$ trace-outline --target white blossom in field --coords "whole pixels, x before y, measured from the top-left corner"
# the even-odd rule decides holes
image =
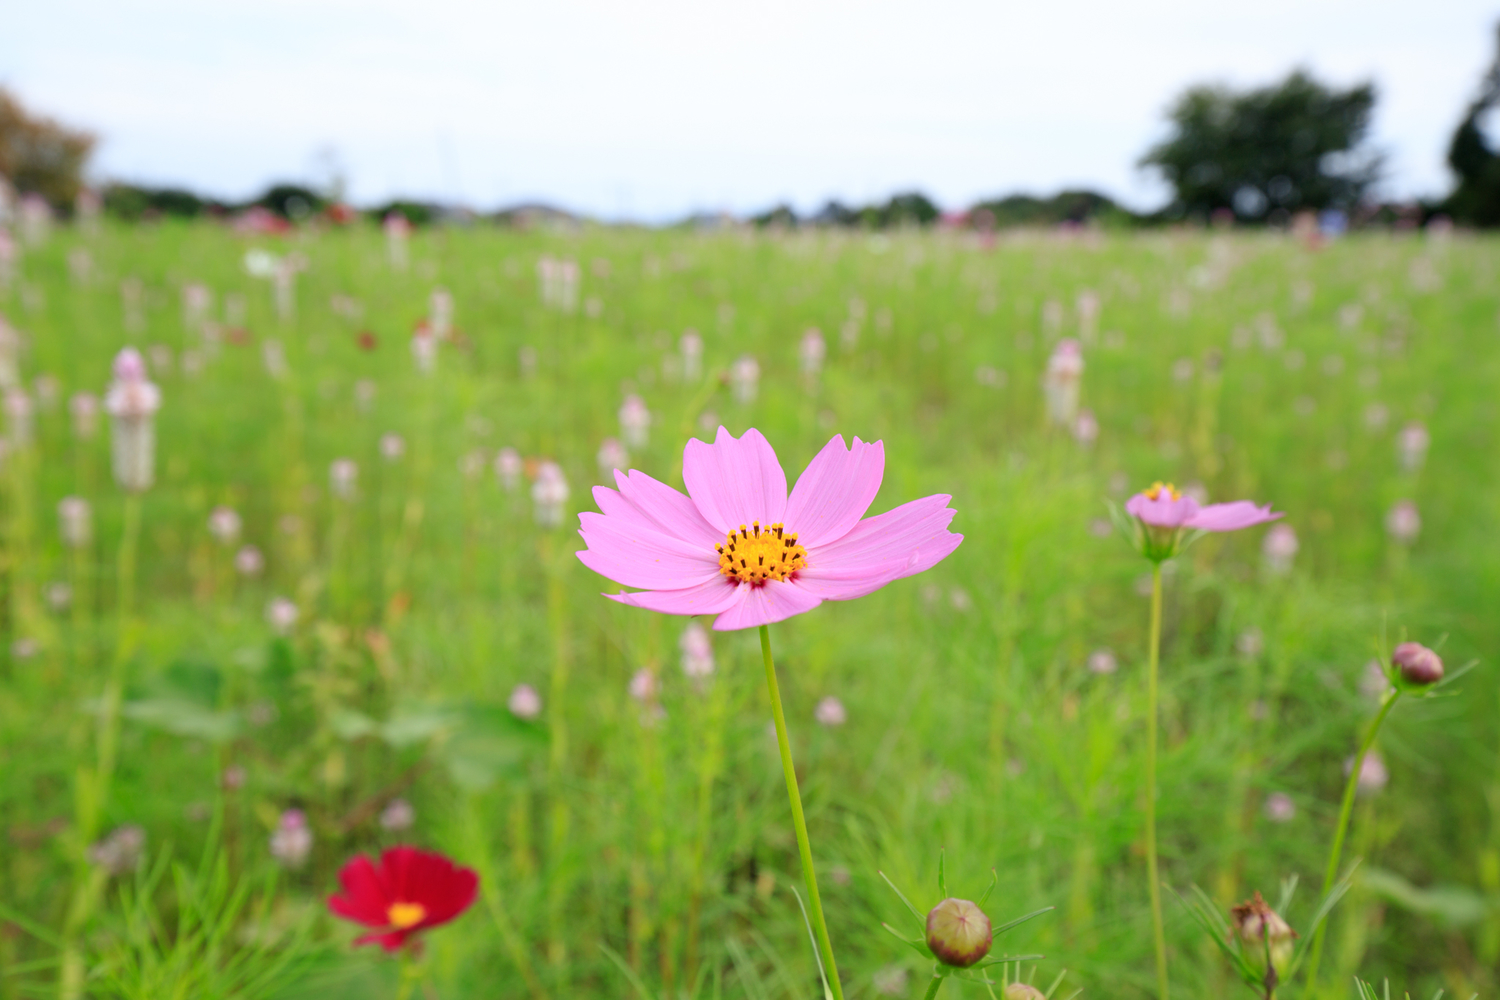
[[[631,448],[644,448],[647,444],[652,415],[639,395],[628,395],[618,412],[621,434],[625,444]]]
[[[423,374],[431,374],[435,369],[438,345],[438,339],[432,327],[425,322],[418,325],[412,334],[411,349],[413,359],[418,371]]]
[[[88,851],[89,861],[109,874],[115,876],[128,874],[137,868],[144,852],[146,840],[145,831],[139,825],[127,824],[116,829],[107,836],[91,846]]]
[[[6,419],[6,435],[11,446],[18,449],[27,447],[32,442],[34,426],[34,409],[32,399],[23,389],[17,387],[4,391],[3,406]]]
[[[77,392],[70,398],[69,407],[74,435],[81,440],[88,440],[93,438],[97,432],[100,407],[98,397],[89,392]]]
[[[358,379],[354,385],[354,392],[356,407],[363,413],[368,413],[372,410],[378,391],[377,383],[370,379]]]
[[[112,419],[112,454],[114,475],[120,486],[128,491],[140,492],[149,488],[154,480],[154,458],[155,448],[154,415],[161,405],[161,395],[156,386],[147,380],[145,362],[137,350],[128,347],[119,352],[113,364],[114,381],[105,396],[104,407]]]
[[[261,347],[262,358],[265,369],[272,379],[280,380],[285,377],[289,369],[283,346],[279,340],[267,339],[262,342]]]
[[[222,544],[227,546],[232,544],[238,539],[242,526],[240,515],[236,511],[229,507],[221,505],[216,507],[211,511],[208,521],[208,528],[212,536]]]
[[[252,545],[245,545],[236,552],[234,563],[236,571],[242,576],[251,577],[259,575],[264,570],[264,557],[258,548]]]
[[[266,611],[266,620],[273,630],[279,634],[286,634],[294,627],[299,617],[299,610],[293,602],[283,597],[277,596],[268,603]]]
[[[1273,525],[1264,537],[1262,545],[1263,554],[1267,568],[1274,574],[1283,575],[1290,572],[1295,557],[1300,547],[1296,532],[1291,526],[1283,522]]]
[[[64,612],[71,607],[73,598],[73,589],[69,583],[62,581],[55,581],[47,585],[45,592],[45,599],[50,609],[57,613]]]
[[[511,693],[508,700],[508,708],[513,715],[522,720],[533,720],[540,716],[543,705],[541,697],[535,689],[530,685],[522,683],[516,686]]]
[[[1284,792],[1274,792],[1267,797],[1265,805],[1265,811],[1267,818],[1276,823],[1287,823],[1296,816],[1296,807],[1294,801]]]
[[[183,325],[190,330],[199,330],[209,321],[213,302],[213,293],[206,285],[199,283],[191,283],[184,285],[181,293]]]
[[[348,500],[353,498],[356,491],[358,475],[358,465],[350,458],[340,458],[333,461],[330,466],[330,488],[334,495],[341,499]]]
[[[311,852],[314,838],[305,815],[301,810],[290,809],[283,812],[269,840],[269,850],[273,857],[286,868],[299,869],[305,864]]]
[[[614,438],[605,438],[596,456],[600,471],[605,474],[606,478],[610,478],[613,471],[626,469],[628,465],[628,453],[620,441]]]
[[[502,488],[508,491],[513,491],[518,487],[524,467],[524,463],[519,453],[514,448],[506,447],[499,450],[494,461],[494,470]]]
[[[799,343],[799,360],[802,373],[806,378],[816,378],[821,372],[826,355],[826,343],[820,329],[814,327],[805,331]]]
[[[760,373],[760,366],[753,356],[745,355],[736,360],[732,365],[730,374],[735,398],[739,403],[751,403],[757,398]]]
[[[446,339],[451,335],[454,306],[453,297],[445,288],[439,287],[432,291],[429,301],[429,317],[434,336],[440,339]]]
[[[1092,673],[1098,675],[1110,675],[1116,673],[1118,669],[1117,659],[1113,651],[1107,648],[1099,648],[1090,653],[1087,663],[1088,670]]]
[[[684,381],[691,383],[699,381],[702,377],[703,340],[695,329],[687,329],[679,340],[679,347],[682,363],[682,373]]]
[[[379,450],[382,457],[387,461],[393,462],[402,458],[405,452],[405,442],[403,437],[399,434],[391,432],[382,435],[379,442]]]
[[[686,676],[696,679],[707,677],[713,673],[715,665],[711,640],[707,629],[698,621],[690,621],[684,630],[679,641],[682,670]]]
[[[381,812],[379,818],[379,825],[388,832],[400,832],[410,829],[415,823],[415,810],[408,801],[402,798],[397,798],[390,801]]]
[[[1398,457],[1402,470],[1408,473],[1414,473],[1420,470],[1424,462],[1430,443],[1430,434],[1422,423],[1414,421],[1403,426],[1397,436],[1397,447]]]
[[[387,243],[388,260],[393,270],[406,271],[408,264],[408,242],[411,230],[411,224],[404,214],[392,210],[384,217],[383,228]]]
[[[826,696],[819,701],[815,709],[815,718],[817,722],[826,727],[835,727],[843,725],[847,720],[846,709],[838,697]]]
[[[1052,423],[1070,429],[1077,419],[1084,362],[1078,341],[1070,339],[1061,340],[1049,358],[1042,382],[1046,404],[1047,416]]]
[[[1410,545],[1415,541],[1420,532],[1422,524],[1420,514],[1415,503],[1408,499],[1402,499],[1392,506],[1387,515],[1385,523],[1388,534],[1399,544]]]
[[[537,523],[545,527],[554,528],[562,524],[564,513],[563,507],[569,496],[569,488],[561,467],[554,461],[545,461],[539,464],[536,479],[531,489]]]

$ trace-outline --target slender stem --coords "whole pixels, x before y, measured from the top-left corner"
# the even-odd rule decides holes
[[[772,707],[778,743],[809,900],[809,906],[829,986],[836,1000],[843,1000],[842,990],[818,890],[808,834],[774,665],[771,650],[768,626],[762,625],[759,629],[769,695]]]
[[[400,974],[396,996],[396,1000],[409,1000],[417,984],[422,977],[422,965],[413,957],[412,947],[408,946],[402,952],[400,963]]]
[[[1350,820],[1363,764],[1383,722],[1401,696],[1400,689],[1393,689],[1386,697],[1380,709],[1372,721],[1360,745],[1345,787],[1321,894],[1326,897],[1337,877],[1343,846]],[[1309,954],[1307,979],[1307,992],[1311,995],[1316,985],[1325,932],[1328,923],[1326,919],[1317,928]]]
[[[924,1000],[933,1000],[937,995],[943,982],[943,977],[938,976],[934,976],[929,985],[924,995]]]
[[[1145,829],[1146,849],[1153,928],[1155,958],[1159,1000],[1167,1000],[1169,992],[1168,968],[1158,869],[1158,856],[1156,836],[1156,773],[1157,769],[1159,658],[1162,606],[1162,577],[1160,561],[1153,564],[1148,667],[1148,697]]]

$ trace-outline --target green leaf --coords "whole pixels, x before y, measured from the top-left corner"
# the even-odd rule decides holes
[[[236,712],[215,712],[198,703],[179,697],[164,697],[126,702],[121,707],[122,717],[174,735],[202,739],[212,742],[227,742],[239,734],[242,725]]]
[[[333,732],[342,739],[353,741],[370,735],[378,729],[376,722],[366,715],[352,709],[341,708],[336,710],[330,715],[329,725]]]

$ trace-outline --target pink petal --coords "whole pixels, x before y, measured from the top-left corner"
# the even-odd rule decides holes
[[[1127,513],[1138,518],[1148,525],[1170,528],[1180,527],[1188,523],[1199,512],[1199,505],[1193,498],[1185,495],[1173,500],[1166,491],[1162,491],[1156,500],[1149,499],[1143,492],[1133,496],[1126,502],[1125,509]]]
[[[821,603],[821,598],[791,582],[771,580],[761,586],[737,585],[738,599],[729,607],[718,615],[712,628],[717,631],[727,631],[753,627],[778,622],[813,609]]]
[[[651,589],[674,590],[697,585],[718,574],[718,556],[714,551],[653,530],[636,521],[587,512],[580,515],[581,528],[580,533],[589,549],[577,553],[579,560],[599,574],[626,586]]]
[[[863,516],[878,493],[883,478],[884,458],[882,441],[868,444],[855,437],[851,448],[846,448],[842,435],[836,435],[814,458],[798,480],[787,502],[785,516],[787,530],[798,532],[798,541],[805,546],[834,541],[846,534]]]
[[[1199,510],[1185,522],[1187,527],[1216,532],[1234,531],[1283,517],[1283,513],[1272,513],[1269,504],[1261,507],[1248,500],[1210,505]]]
[[[737,440],[721,425],[712,446],[693,438],[687,442],[684,454],[684,480],[690,497],[708,523],[717,529],[720,539],[730,531],[758,520],[764,525],[784,520],[787,498],[785,475],[772,448],[758,430],[749,429]]]
[[[638,516],[647,527],[710,548],[724,541],[725,532],[719,532],[703,518],[697,507],[688,496],[638,471],[633,470],[627,475],[616,470],[615,477],[619,490],[618,494],[604,487],[594,487],[594,496],[602,512],[611,516]]]
[[[607,598],[626,605],[668,614],[691,615],[719,614],[740,599],[739,587],[721,574],[716,574],[713,579],[694,587],[676,590],[649,590],[632,593],[604,594]]]
[[[863,520],[837,541],[808,550],[808,569],[799,575],[829,574],[863,570],[873,576],[899,569],[898,578],[926,570],[952,552],[962,537],[946,531],[956,512],[946,506],[951,496],[935,495],[910,502],[883,514]]]

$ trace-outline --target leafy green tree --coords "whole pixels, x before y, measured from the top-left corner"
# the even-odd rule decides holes
[[[1277,85],[1241,92],[1218,86],[1193,86],[1170,108],[1171,135],[1144,155],[1139,165],[1158,170],[1173,188],[1175,198],[1163,212],[1168,218],[1207,217],[1226,208],[1248,221],[1301,209],[1353,208],[1379,176],[1382,158],[1365,144],[1377,93],[1369,82],[1342,91],[1326,86],[1299,69]]]
[[[1492,147],[1480,125],[1481,119],[1500,102],[1500,44],[1496,57],[1481,83],[1480,93],[1469,106],[1451,141],[1447,161],[1459,180],[1457,187],[1441,207],[1457,221],[1485,227],[1500,225],[1500,156]]]
[[[95,137],[89,133],[68,128],[50,118],[32,115],[9,90],[0,88],[0,176],[7,177],[20,192],[36,192],[58,208],[70,208],[82,185],[83,170],[95,143]]]

